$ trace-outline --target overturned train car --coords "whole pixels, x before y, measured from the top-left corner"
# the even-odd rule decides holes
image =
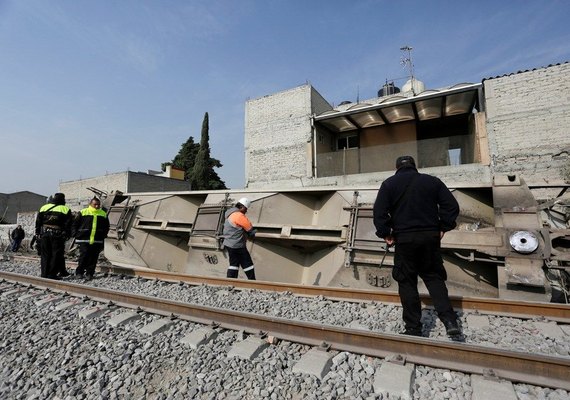
[[[297,189],[282,191],[231,191],[111,194],[104,203],[108,208],[111,230],[105,244],[105,257],[116,266],[148,268],[201,276],[225,277],[228,264],[227,255],[222,246],[222,230],[225,212],[241,197],[247,197],[253,202],[247,213],[257,231],[256,237],[247,244],[255,263],[257,278],[261,280],[304,285],[333,286],[358,289],[397,291],[397,285],[392,279],[393,253],[375,234],[372,218],[372,208],[378,188],[348,189]],[[451,188],[461,207],[457,228],[445,235],[442,243],[450,293],[454,295],[542,301],[567,302],[568,296],[570,264],[570,208],[559,197],[539,204],[524,181],[519,176],[494,176],[492,187],[466,188]]]

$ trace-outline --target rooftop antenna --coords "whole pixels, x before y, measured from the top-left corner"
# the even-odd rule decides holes
[[[409,74],[411,82],[412,92],[415,96],[416,95],[414,85],[414,79],[415,81],[414,72],[414,64],[413,64],[411,52],[413,48],[407,45],[400,48],[400,50],[404,53],[401,58],[400,63],[403,67],[404,68],[408,67],[409,71]]]

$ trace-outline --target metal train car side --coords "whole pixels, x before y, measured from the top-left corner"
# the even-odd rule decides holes
[[[247,214],[257,231],[255,238],[247,243],[255,264],[257,278],[261,280],[306,285],[333,286],[349,288],[396,291],[398,285],[392,281],[393,252],[376,236],[372,220],[372,206],[377,194],[377,188],[347,189],[332,188],[314,189],[305,188],[280,191],[243,190],[191,192],[112,194],[104,202],[109,212],[111,230],[105,244],[105,257],[116,266],[152,268],[201,276],[225,277],[228,263],[222,244],[223,213],[241,197],[247,197],[253,202]],[[457,228],[445,235],[442,243],[450,293],[456,295],[539,301],[567,301],[570,252],[569,205],[558,198],[539,204],[523,180],[516,176],[495,176],[491,187],[451,188],[461,207]]]

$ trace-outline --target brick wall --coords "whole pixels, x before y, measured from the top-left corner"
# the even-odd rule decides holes
[[[321,112],[333,108],[309,85],[304,85],[286,91],[247,101],[245,108],[245,162],[246,186],[250,188],[280,185],[286,187],[298,185],[303,178],[311,175],[312,161],[310,155],[312,143],[311,116],[313,112]]]
[[[569,162],[570,144],[570,64],[566,63],[496,78],[484,81],[488,133],[492,173],[511,173],[520,174],[527,183],[539,185],[547,183],[556,184],[563,182],[562,173]]]
[[[486,125],[490,163],[488,167],[487,148],[481,149],[485,159],[481,163],[453,167],[429,168],[424,171],[439,176],[450,186],[485,186],[491,184],[493,174],[520,174],[529,185],[564,184],[563,175],[570,167],[570,64],[566,63],[484,80],[485,119],[480,122]],[[326,186],[377,185],[385,174],[379,173],[359,174],[313,179],[311,153],[312,142],[310,121],[311,113],[319,114],[333,108],[308,84],[299,87],[246,102],[245,124],[246,180],[248,188],[273,188],[280,189],[304,186]]]

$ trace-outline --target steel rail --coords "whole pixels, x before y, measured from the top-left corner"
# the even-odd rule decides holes
[[[491,371],[495,376],[513,381],[554,388],[570,390],[570,358],[563,358],[509,351],[486,347],[389,334],[377,333],[361,330],[354,330],[315,323],[294,321],[286,319],[196,305],[105,289],[7,272],[0,272],[0,277],[8,281],[26,284],[81,296],[87,296],[96,301],[109,302],[128,308],[139,308],[146,311],[206,324],[215,323],[226,329],[239,330],[255,333],[263,332],[281,339],[315,346],[324,343],[330,344],[332,349],[379,357],[399,355],[409,362],[432,367],[449,369],[476,374],[487,374]]]

